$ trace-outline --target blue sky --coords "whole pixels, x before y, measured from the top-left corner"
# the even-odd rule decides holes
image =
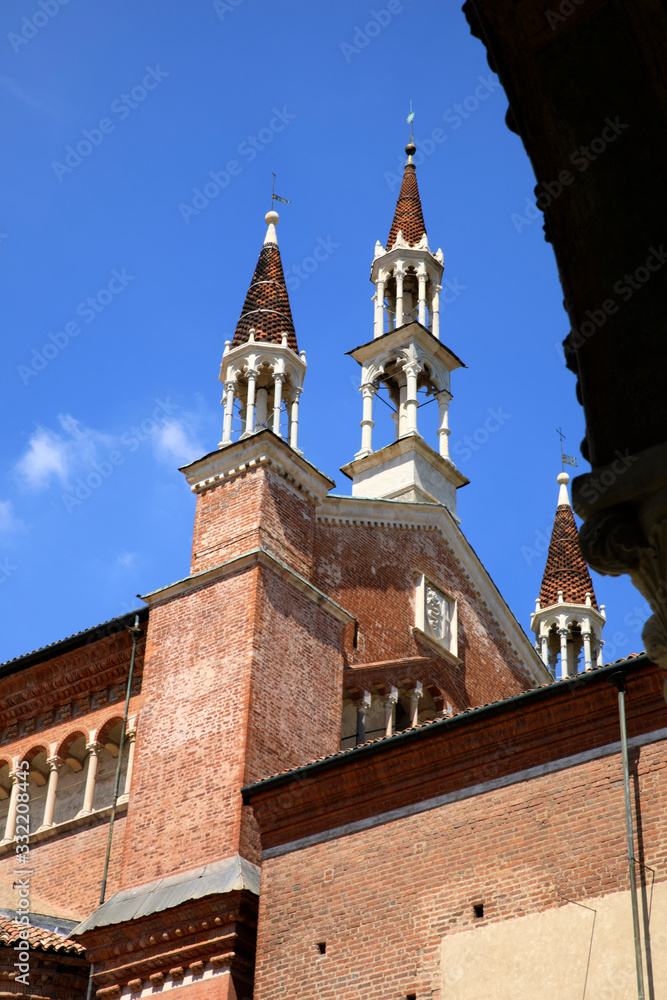
[[[219,364],[225,339],[233,332],[264,235],[273,171],[284,199],[278,233],[299,343],[309,359],[300,417],[300,447],[346,493],[349,483],[338,470],[360,448],[358,366],[344,352],[372,338],[370,267],[375,241],[386,241],[398,191],[410,100],[415,110],[418,176],[430,243],[444,250],[450,301],[442,311],[441,339],[469,366],[454,373],[450,417],[452,457],[472,483],[458,494],[463,529],[526,630],[539,588],[557,497],[560,425],[568,453],[577,454],[585,423],[559,346],[568,329],[555,262],[534,206],[534,177],[520,141],[504,124],[507,100],[456,3],[416,0],[316,4],[309,0],[196,0],[185,3],[82,0],[5,0],[0,13],[0,113],[5,141],[0,245],[5,361],[2,370],[3,445],[0,472],[0,589],[3,661],[137,607],[136,596],[187,575],[195,503],[178,466],[216,447],[221,431]],[[608,659],[640,649],[645,604],[626,579],[595,578],[598,600],[607,606]],[[419,428],[434,445],[437,426],[424,409]],[[316,270],[306,262],[324,245]],[[97,468],[94,488],[80,488]]]

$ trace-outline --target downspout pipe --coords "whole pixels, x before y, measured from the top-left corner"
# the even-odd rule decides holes
[[[128,718],[133,679],[137,644],[143,633],[139,625],[139,616],[135,615],[134,625],[128,628],[132,643],[131,657],[126,692],[125,704],[120,739],[116,770],[107,844],[100,895],[99,906],[103,904],[105,900],[109,866],[113,837],[113,831],[119,793],[126,728]],[[91,966],[87,990],[86,1000],[90,1000],[92,995],[94,966]]]
[[[618,671],[610,676],[609,681],[618,689],[619,723],[620,727],[625,807],[627,848],[632,910],[638,1000],[645,1000],[644,980],[642,958],[636,875],[636,861],[634,851],[634,837],[630,790],[629,769],[626,724],[625,695],[627,687],[625,671]]]

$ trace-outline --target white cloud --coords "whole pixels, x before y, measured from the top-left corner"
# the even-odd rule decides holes
[[[205,450],[193,435],[183,420],[172,419],[166,421],[156,429],[153,435],[153,442],[156,455],[159,460],[170,463],[185,464],[204,454]]]
[[[73,471],[80,467],[89,465],[97,459],[98,448],[103,445],[108,448],[112,446],[113,439],[80,423],[68,414],[60,414],[58,419],[62,433],[39,426],[31,437],[26,451],[16,465],[16,469],[24,485],[32,489],[42,489],[50,486],[54,479],[59,480],[62,485],[66,487]]]
[[[116,561],[117,566],[124,569],[128,569],[132,568],[137,558],[137,554],[132,552],[127,552],[119,554]]]
[[[25,525],[15,516],[12,501],[7,501],[0,501],[0,533],[10,533],[22,529]]]

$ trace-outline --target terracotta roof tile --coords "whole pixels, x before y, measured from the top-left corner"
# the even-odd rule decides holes
[[[255,328],[255,341],[266,341],[280,344],[283,333],[286,333],[288,346],[297,353],[298,348],[279,249],[276,243],[265,243],[262,248],[235,332],[232,346],[236,347],[248,341],[250,329]]]
[[[387,251],[392,248],[400,230],[407,244],[414,247],[426,232],[417,182],[415,164],[407,163],[405,167],[404,175],[397,203],[393,221],[386,246]]]
[[[586,592],[590,593],[593,606],[598,607],[589,570],[579,548],[578,534],[571,507],[565,504],[557,506],[555,519],[539,598],[542,609],[558,603],[558,592],[562,591],[565,603],[585,604]]]
[[[85,955],[85,949],[74,941],[54,932],[37,927],[33,925],[29,925],[27,938],[31,949],[47,951],[65,952],[76,955]],[[11,946],[26,938],[23,932],[24,926],[12,918],[0,916],[0,946]]]

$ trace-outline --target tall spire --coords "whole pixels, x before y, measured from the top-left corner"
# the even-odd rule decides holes
[[[220,371],[220,380],[224,385],[223,403],[224,407],[223,434],[219,447],[232,445],[235,430],[244,439],[263,430],[271,430],[277,437],[285,437],[292,448],[297,451],[299,401],[306,369],[305,352],[299,353],[275,228],[280,218],[274,210],[266,213],[267,232],[236,329],[233,341],[226,341]]]
[[[412,141],[404,148],[408,157],[405,165],[404,174],[392,224],[386,246],[387,251],[391,250],[401,232],[403,241],[412,248],[419,244],[426,233],[416,175],[416,167],[412,158],[417,149]]]
[[[542,607],[547,607],[556,603],[560,592],[564,602],[574,604],[585,604],[586,595],[590,593],[592,606],[598,607],[589,570],[579,548],[577,529],[569,499],[567,488],[570,476],[563,471],[557,478],[560,488],[554,524],[539,599]]]
[[[598,607],[590,572],[579,548],[577,531],[567,489],[570,476],[562,471],[558,476],[559,490],[558,503],[540,593],[531,621],[531,628],[536,634],[536,646],[545,664],[555,673],[560,658],[560,677],[566,677],[577,673],[580,655],[583,649],[585,669],[590,669],[594,661],[602,662],[602,632],[605,622],[604,607]]]
[[[267,341],[278,344],[282,343],[283,335],[287,333],[287,344],[294,352],[298,351],[297,342],[275,228],[279,220],[278,212],[270,211],[264,216],[268,229],[237,325],[232,344],[234,348],[248,341],[250,330],[254,329],[254,341]]]

